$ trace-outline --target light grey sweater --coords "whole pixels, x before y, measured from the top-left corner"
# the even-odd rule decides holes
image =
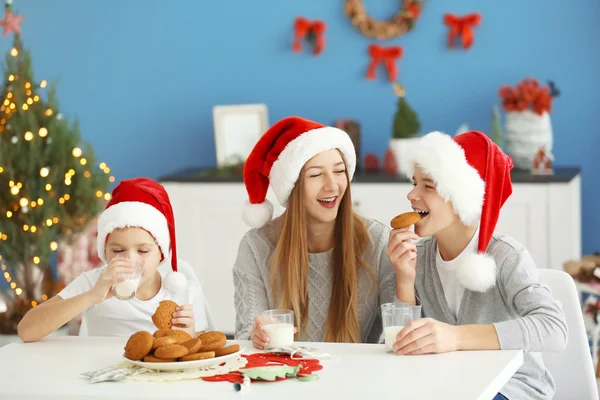
[[[250,339],[254,318],[266,309],[277,308],[270,282],[270,266],[275,247],[269,237],[272,237],[276,224],[272,221],[261,228],[251,230],[242,238],[233,271],[236,315],[235,338],[242,340]],[[394,301],[396,297],[396,288],[395,273],[387,256],[386,251],[390,228],[377,221],[365,219],[370,236],[371,242],[364,259],[372,269],[377,282],[373,285],[367,273],[361,270],[358,276],[358,317],[361,333],[361,341],[367,343],[378,343],[382,334],[382,326],[379,308],[380,304]],[[309,300],[308,321],[305,332],[299,339],[303,341],[323,341],[325,325],[332,289],[332,274],[331,263],[333,250],[323,253],[313,254],[309,253],[309,283],[308,296]]]
[[[549,372],[545,367],[540,352],[561,351],[567,345],[568,330],[564,313],[553,297],[548,286],[541,280],[538,269],[526,248],[515,240],[505,235],[494,235],[486,252],[493,257],[497,264],[496,286],[483,293],[465,290],[457,316],[453,315],[448,306],[436,266],[437,243],[434,238],[425,239],[417,244],[417,257],[415,289],[417,296],[417,307],[421,308],[422,316],[455,325],[480,324],[493,324],[498,336],[501,349],[522,349],[524,353],[524,363],[500,392],[510,400],[523,399],[551,399],[555,391],[554,381]]]

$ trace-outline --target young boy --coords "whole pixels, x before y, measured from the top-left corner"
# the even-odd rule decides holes
[[[203,292],[199,284],[177,271],[177,259],[174,220],[173,212],[168,195],[161,185],[145,177],[122,181],[113,191],[112,198],[99,218],[97,244],[99,257],[108,265],[81,274],[57,295],[28,312],[19,324],[17,332],[23,341],[28,342],[40,340],[83,312],[89,336],[128,336],[140,330],[157,331],[151,318],[162,300],[172,300],[179,304],[179,308],[173,315],[173,329],[182,329],[195,338],[196,333],[207,328],[207,320]],[[124,280],[121,275],[134,271],[132,263],[118,255],[125,254],[142,259],[143,271],[135,296],[130,300],[119,300],[113,296],[112,286]]]
[[[394,349],[399,355],[437,353],[462,350],[523,349],[525,362],[495,398],[500,399],[551,399],[555,390],[554,381],[544,365],[540,352],[561,351],[566,346],[568,334],[565,316],[546,285],[541,281],[538,270],[527,249],[510,237],[494,233],[501,208],[512,192],[510,173],[514,163],[484,133],[471,131],[454,138],[436,131],[423,137],[403,162],[415,188],[407,195],[413,209],[423,217],[414,227],[414,233],[406,229],[392,231],[388,245],[388,255],[403,285],[398,286],[398,300],[415,306],[415,310],[425,318],[412,321],[398,334]],[[430,237],[416,244],[411,241],[420,237]]]

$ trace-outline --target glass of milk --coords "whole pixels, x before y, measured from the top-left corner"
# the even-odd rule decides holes
[[[384,332],[385,344],[385,348],[387,352],[393,352],[393,346],[396,341],[396,338],[398,334],[408,323],[414,319],[413,310],[411,306],[400,303],[387,303],[381,305],[382,320]]]
[[[122,274],[120,275],[126,279],[124,281],[113,285],[112,290],[114,297],[120,300],[129,300],[135,297],[136,292],[143,273],[143,259],[138,253],[128,253],[124,252],[116,255],[115,258],[120,258],[125,260],[135,267],[135,271],[129,274]]]
[[[260,321],[263,326],[264,332],[270,337],[264,349],[283,348],[292,346],[294,342],[294,314],[292,310],[282,309],[271,309],[263,312],[260,316]]]

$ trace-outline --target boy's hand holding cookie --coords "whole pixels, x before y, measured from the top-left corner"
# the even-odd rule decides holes
[[[386,253],[395,271],[398,280],[407,284],[412,285],[416,277],[416,246],[412,241],[420,238],[415,233],[409,230],[410,226],[420,221],[421,217],[417,212],[408,212],[399,215],[392,219],[391,224],[393,229],[390,234]]]
[[[178,329],[187,332],[190,336],[194,337],[196,336],[195,327],[195,322],[193,310],[191,304],[183,304],[185,305],[178,306],[173,314],[172,325],[172,329]]]
[[[130,264],[126,259],[118,258],[113,258],[100,276],[93,288],[89,292],[92,297],[92,301],[96,304],[112,297],[112,286],[125,280],[124,276],[135,272],[135,267]]]

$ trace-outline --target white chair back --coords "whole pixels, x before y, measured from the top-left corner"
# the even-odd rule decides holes
[[[587,336],[584,325],[581,305],[576,287],[572,277],[564,271],[545,269],[540,269],[540,275],[550,288],[554,297],[561,303],[566,316],[569,333],[567,347],[561,352],[546,352],[542,355],[546,366],[550,371],[556,383],[556,393],[553,400],[599,400],[594,368]]]

